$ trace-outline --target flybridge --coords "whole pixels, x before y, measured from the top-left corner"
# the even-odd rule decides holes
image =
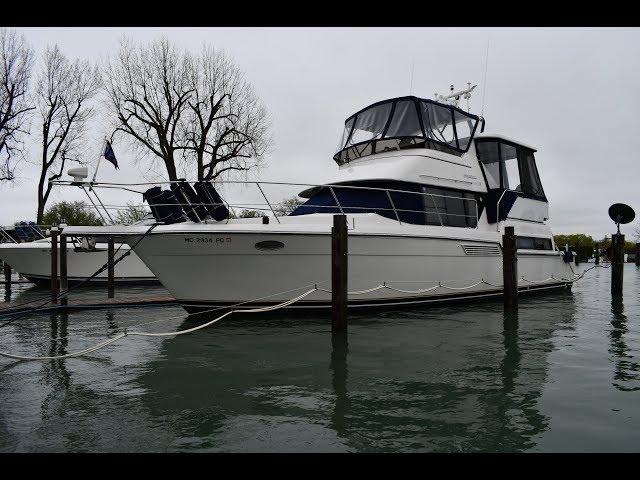
[[[385,151],[412,148],[426,148],[442,151],[460,156],[467,152],[480,118],[450,104],[441,103],[428,99],[423,99],[413,96],[408,96],[386,100],[372,104],[349,117],[345,122],[345,127],[338,151],[333,158],[340,165],[355,159]]]

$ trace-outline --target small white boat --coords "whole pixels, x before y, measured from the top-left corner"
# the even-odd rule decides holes
[[[46,238],[30,242],[18,243],[0,243],[0,258],[9,265],[17,272],[35,284],[49,285],[51,280],[51,238]],[[97,243],[87,248],[86,241],[84,248],[79,241],[75,244],[70,241],[67,248],[67,260],[68,280],[71,285],[88,279],[92,275],[107,262],[107,243]],[[157,279],[135,253],[132,253],[114,266],[114,281],[118,283],[157,283]],[[107,271],[105,270],[89,281],[93,283],[107,282]],[[128,244],[115,244],[115,250],[120,249],[115,258],[130,250]]]
[[[502,237],[505,226],[513,226],[518,237],[518,289],[523,292],[570,288],[573,277],[572,260],[556,248],[548,220],[548,203],[539,177],[534,156],[535,148],[500,134],[476,133],[484,127],[484,120],[453,105],[410,96],[390,99],[368,106],[348,118],[338,152],[333,157],[338,166],[335,181],[305,189],[298,195],[309,200],[289,215],[266,219],[232,219],[219,215],[224,203],[201,194],[204,184],[196,185],[197,196],[187,182],[172,182],[171,190],[157,191],[156,219],[166,222],[149,232],[145,226],[69,227],[71,233],[86,235],[119,235],[119,241],[127,242],[167,289],[189,311],[258,300],[256,304],[273,304],[292,299],[301,288],[317,285],[322,288],[290,307],[330,307],[331,231],[333,214],[346,214],[348,227],[348,269],[349,307],[439,303],[443,301],[502,296]],[[252,182],[260,188],[271,182]]]

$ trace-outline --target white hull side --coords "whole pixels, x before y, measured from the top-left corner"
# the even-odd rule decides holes
[[[231,304],[269,297],[257,303],[274,303],[288,300],[301,292],[300,287],[315,285],[330,291],[331,239],[329,233],[258,233],[220,231],[195,233],[185,232],[150,234],[134,249],[168,290],[186,307]],[[349,263],[348,267],[349,291],[357,291],[374,287],[384,282],[398,289],[411,290],[429,288],[439,283],[454,288],[467,287],[482,280],[498,286],[502,284],[502,258],[497,241],[371,234],[349,233]],[[558,279],[572,277],[572,271],[557,252],[520,252],[518,256],[518,275],[530,281],[519,283],[521,288],[563,285],[559,280],[542,281],[552,276]],[[378,303],[402,303],[443,299],[466,294],[496,294],[502,290],[498,287],[481,284],[465,290],[440,288],[423,294],[407,294],[387,289],[349,297],[350,306],[368,306]],[[305,298],[301,306],[326,306],[330,304],[330,293],[318,291]],[[285,246],[281,250],[259,251],[254,244],[265,240],[282,242]],[[487,247],[495,253],[487,255],[468,255],[462,245]]]
[[[51,280],[51,245],[49,241],[33,242],[17,244],[0,244],[0,258],[7,263],[16,271],[31,280]],[[107,262],[107,244],[96,244],[97,251],[85,252],[76,252],[71,244],[67,246],[67,268],[69,281],[81,281],[87,279]],[[155,276],[133,251],[131,254],[114,266],[114,272],[115,282],[145,282],[156,281]],[[95,277],[92,281],[106,281],[108,274],[106,270]],[[131,248],[124,243],[119,252],[115,255],[116,259]],[[116,251],[120,245],[116,243],[115,247]]]

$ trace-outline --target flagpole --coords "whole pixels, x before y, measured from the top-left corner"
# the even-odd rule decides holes
[[[102,148],[101,148],[98,160],[91,183],[94,183],[96,178],[99,166],[101,159],[104,155],[105,147],[106,149],[107,138],[105,137],[104,139]]]

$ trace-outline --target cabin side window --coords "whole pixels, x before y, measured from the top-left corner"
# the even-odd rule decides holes
[[[360,185],[354,188],[334,186],[333,193],[328,189],[322,188],[312,195],[309,200],[292,212],[292,216],[320,213],[328,213],[333,214],[341,212],[333,195],[337,198],[344,213],[375,213],[384,217],[410,224],[462,227],[473,228],[477,227],[478,196],[474,193],[457,191],[415,184],[389,185]],[[366,190],[365,186],[375,188]]]

